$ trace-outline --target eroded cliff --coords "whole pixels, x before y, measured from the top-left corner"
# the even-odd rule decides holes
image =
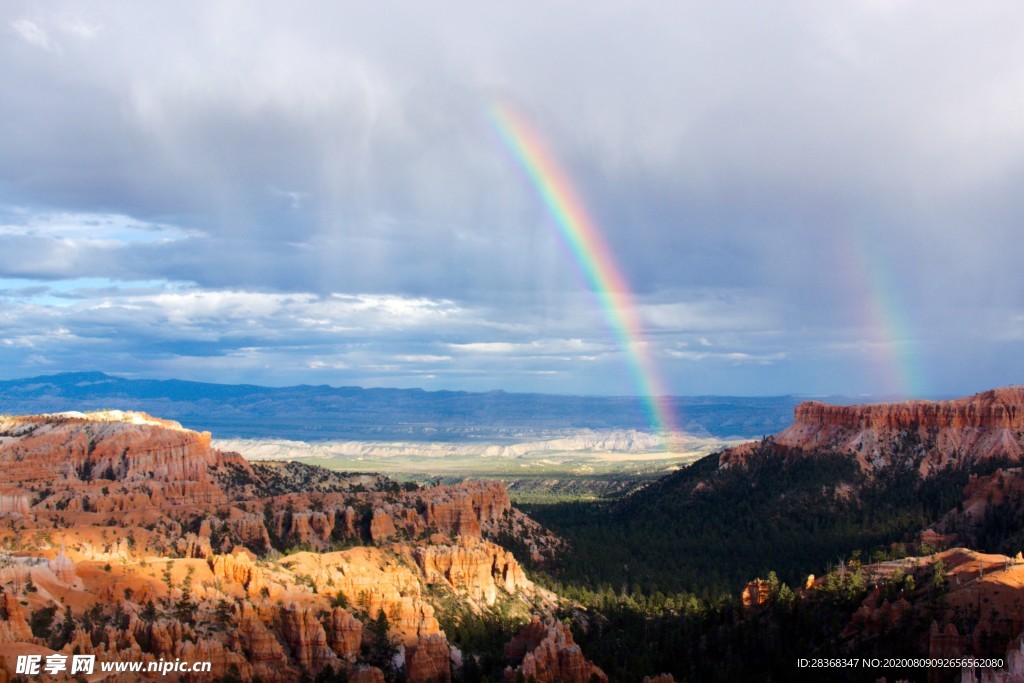
[[[295,464],[251,464],[239,455],[212,449],[209,436],[139,413],[110,412],[0,418],[0,640],[8,651],[96,654],[100,661],[210,660],[211,676],[284,681],[331,670],[348,672],[351,678],[389,676],[399,661],[407,681],[450,680],[453,656],[438,618],[442,609],[479,614],[496,607],[524,619],[538,606],[553,606],[554,596],[529,581],[513,554],[490,540],[504,533],[523,533],[533,548],[551,550],[559,541],[512,507],[503,485],[486,482],[422,489],[374,475],[337,473]]]
[[[823,451],[839,452],[854,457],[865,471],[873,471],[893,463],[894,458],[911,458],[923,474],[948,466],[1000,458],[1018,462],[1024,454],[1024,387],[1014,386],[987,391],[967,398],[944,401],[912,401],[848,406],[809,401],[795,407],[793,424],[771,438],[775,447],[792,453]],[[721,464],[728,466],[743,461],[753,448],[747,445],[725,451],[720,458]]]

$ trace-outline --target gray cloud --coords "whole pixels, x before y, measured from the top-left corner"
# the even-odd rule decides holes
[[[615,337],[552,218],[486,118],[495,100],[511,102],[530,119],[573,179],[633,291],[657,369],[672,392],[961,392],[1022,380],[1019,348],[1024,282],[1017,274],[1024,247],[1016,235],[1023,206],[1019,191],[1024,164],[1024,44],[1017,35],[1024,11],[1006,3],[821,3],[792,1],[760,7],[744,3],[628,3],[481,5],[450,3],[372,5],[187,2],[165,7],[111,3],[12,4],[0,10],[0,264],[4,374],[17,377],[44,367],[281,383],[309,381],[611,393],[635,392]]]

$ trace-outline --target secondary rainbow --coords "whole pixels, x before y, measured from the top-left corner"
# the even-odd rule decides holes
[[[643,333],[643,327],[633,303],[629,285],[612,256],[608,247],[567,177],[540,137],[523,117],[504,104],[493,104],[489,111],[491,120],[502,141],[516,159],[541,197],[600,304],[608,325],[625,354],[636,386],[648,412],[652,429],[670,439],[676,433],[670,401],[658,382]]]
[[[873,248],[864,230],[843,224],[837,232],[849,270],[848,278],[852,301],[860,305],[864,333],[876,375],[875,382],[876,391],[891,394],[901,398],[917,398],[928,394],[927,382],[921,367],[921,360],[911,316],[905,306],[900,305],[899,292],[891,276],[893,269],[887,266],[887,253]]]

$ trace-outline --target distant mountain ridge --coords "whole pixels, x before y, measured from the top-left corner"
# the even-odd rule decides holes
[[[482,392],[319,386],[266,387],[246,384],[232,385],[176,380],[129,379],[98,372],[76,372],[0,381],[0,413],[17,414],[106,409],[137,410],[174,419],[193,429],[212,431],[223,437],[255,438],[274,437],[308,440],[346,439],[460,441],[471,440],[512,441],[525,436],[566,434],[576,430],[650,430],[646,409],[640,398]],[[778,431],[790,424],[793,410],[801,399],[791,396],[765,397],[672,397],[675,415],[680,428],[695,435],[757,437]]]

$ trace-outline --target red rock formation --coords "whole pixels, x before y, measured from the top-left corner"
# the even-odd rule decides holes
[[[280,644],[259,617],[255,610],[249,604],[244,604],[237,626],[237,633],[249,661],[257,672],[271,672],[287,665],[287,658],[283,649]]]
[[[746,607],[751,607],[763,605],[770,601],[774,592],[772,585],[769,583],[760,579],[755,579],[746,585],[741,594],[741,598],[742,604]]]
[[[438,531],[449,534],[475,538],[480,538],[484,532],[497,533],[501,524],[512,511],[511,504],[504,486],[498,482],[468,482],[450,486],[440,486],[424,490],[405,491],[385,497],[378,494],[368,494],[367,499],[375,504],[370,520],[370,536],[375,541],[388,539],[398,530],[404,531],[408,537],[416,537],[428,531]],[[335,514],[344,514],[345,530],[343,537],[355,535],[355,524],[350,507]]]
[[[349,683],[384,683],[385,679],[382,671],[375,667],[362,665],[354,668],[349,675]]]
[[[896,628],[905,615],[913,610],[911,603],[901,596],[894,602],[882,597],[881,591],[877,587],[868,594],[861,606],[853,615],[850,623],[843,632],[843,637],[849,639],[857,638],[862,640],[880,637]]]
[[[328,646],[326,633],[313,610],[292,603],[282,610],[282,633],[296,661],[301,668],[317,671],[328,665],[335,665],[338,661],[335,654]]]
[[[270,549],[271,545],[269,534],[261,515],[252,513],[241,515],[232,521],[233,530],[240,542],[258,548],[262,552]]]
[[[29,623],[30,616],[28,610],[20,604],[14,596],[5,592],[0,597],[0,643],[7,642],[35,642]]]
[[[894,560],[861,567],[867,582],[875,584],[840,635],[839,641],[842,647],[883,638],[901,628],[913,628],[916,624],[932,622],[927,632],[914,634],[923,650],[920,656],[954,658],[969,655],[985,658],[1002,656],[1004,644],[1012,641],[1024,631],[1024,563],[1001,555],[977,553],[960,547],[930,555]],[[900,578],[896,585],[885,583],[890,578],[917,576],[917,582]],[[936,602],[936,586],[941,586],[941,600]],[[808,591],[819,590],[826,581],[821,581]]]
[[[416,644],[406,647],[405,665],[407,683],[451,683],[449,646],[444,636],[436,634],[419,638]]]
[[[197,642],[186,641],[175,651],[182,661],[195,662],[211,662],[211,675],[218,677],[226,677],[232,669],[237,670],[239,678],[244,681],[251,680],[255,673],[253,668],[243,655],[227,650],[226,651],[221,643],[207,639],[201,639]],[[123,661],[132,658],[137,660],[143,658],[140,656],[124,656],[117,658]]]
[[[161,481],[205,481],[209,479],[208,468],[218,464],[220,453],[210,448],[210,434],[185,430],[177,423],[156,419],[144,414],[113,412],[79,417],[43,416],[12,417],[0,419],[0,434],[25,434],[18,439],[0,444],[0,460],[6,463],[15,460],[62,475],[72,472],[80,479],[98,478],[118,481],[138,479]],[[18,473],[29,474],[33,471],[25,468],[14,468]]]
[[[948,623],[943,629],[937,622],[933,622],[930,629],[929,646],[929,657],[942,658],[958,657],[964,655],[964,640],[953,623]]]
[[[360,651],[363,626],[361,622],[353,617],[348,611],[341,607],[337,607],[332,610],[330,622],[331,627],[328,633],[328,642],[336,654],[343,659],[351,662],[355,661]]]
[[[498,482],[471,482],[457,485],[410,491],[364,491],[347,495],[334,492],[330,493],[280,496],[271,500],[273,534],[290,545],[307,545],[311,548],[328,549],[333,542],[360,537],[362,528],[368,529],[368,539],[377,544],[386,543],[400,532],[407,538],[413,539],[439,532],[446,535],[470,538],[495,537],[503,533],[510,533],[533,545],[535,560],[551,557],[559,540],[520,512],[513,510],[504,486]],[[244,532],[254,537],[263,536],[255,514],[250,521],[253,531],[236,530],[240,537]],[[369,507],[370,513],[360,516],[350,503],[354,499]],[[309,509],[315,500],[316,509]],[[257,546],[261,540],[253,538]]]
[[[575,643],[568,627],[557,621],[543,622],[535,616],[530,623],[504,647],[506,657],[520,664],[514,669],[507,667],[503,677],[504,683],[515,683],[518,672],[527,680],[534,680],[538,683],[587,683],[593,679],[607,683],[608,679],[601,669],[584,658],[581,649]]]
[[[397,530],[390,516],[380,508],[376,508],[373,512],[370,523],[369,528],[370,537],[375,543],[379,543],[395,535]]]
[[[473,498],[467,493],[462,492],[452,495],[427,501],[426,521],[429,526],[459,534],[478,537],[481,532],[480,524],[473,506]]]
[[[213,555],[208,561],[214,576],[241,587],[250,595],[257,595],[265,585],[264,573],[256,566],[253,555],[245,549],[240,547],[234,549],[230,555]]]
[[[830,405],[814,401],[802,403],[794,409],[794,424],[773,437],[775,448],[788,452],[825,449],[855,456],[864,470],[871,471],[887,464],[896,444],[909,451],[916,450],[922,458],[920,468],[923,473],[960,461],[973,462],[1002,455],[1019,461],[1024,455],[1024,385],[988,391],[968,398],[946,401],[913,401],[852,406]],[[720,465],[727,466],[741,462],[753,451],[748,445],[727,451],[720,456]]]
[[[814,401],[804,402],[795,408],[795,421],[806,424],[829,425],[861,429],[869,428],[906,429],[917,428],[921,425],[959,430],[978,427],[1006,429],[1024,429],[1024,386],[1014,386],[987,391],[967,398],[935,402],[923,400],[853,406],[830,405]]]
[[[64,498],[61,508],[78,512],[129,510],[134,506],[125,499],[142,500],[149,506],[184,505],[188,504],[217,505],[227,500],[211,474],[212,469],[228,464],[251,473],[248,463],[239,455],[218,452],[210,447],[210,434],[185,430],[177,423],[156,419],[144,414],[108,411],[103,413],[50,415],[0,418],[0,435],[8,437],[0,440],[0,474],[4,483],[0,492],[14,511],[25,514],[26,487],[45,486],[54,481],[63,482],[68,489],[79,488],[81,495]],[[42,505],[57,505],[55,500]]]
[[[416,561],[428,582],[442,580],[458,590],[463,591],[489,605],[493,605],[497,598],[499,589],[511,594],[519,590],[533,587],[520,566],[511,553],[491,542],[467,540],[459,546],[433,545],[417,547],[413,552]]]
[[[325,543],[329,541],[334,524],[334,519],[330,516],[322,512],[314,511],[309,511],[304,513],[296,514],[293,519],[293,522],[300,522],[302,526],[309,530],[304,535],[305,538],[314,537],[320,541]]]
[[[394,557],[375,547],[360,547],[344,551],[318,554],[307,552],[296,553],[288,556],[287,563],[293,572],[307,576],[319,595],[335,595],[340,592],[350,605],[374,618],[382,611],[387,615],[393,629],[400,634],[405,644],[414,644],[418,637],[440,633],[434,609],[423,597],[422,578],[403,563],[397,563]],[[270,598],[276,599],[279,587],[270,586]]]
[[[371,477],[358,487],[323,476],[319,492],[268,493],[292,490],[311,473],[253,468],[239,456],[211,450],[208,437],[140,414],[112,413],[96,416],[68,415],[0,419],[0,543],[24,553],[26,539],[37,546],[0,569],[0,641],[20,647],[43,647],[28,627],[33,611],[56,606],[58,628],[67,603],[77,618],[95,606],[102,609],[102,626],[76,629],[61,651],[94,654],[102,661],[194,659],[213,662],[212,677],[239,676],[244,680],[287,681],[331,667],[349,669],[350,680],[383,680],[380,670],[358,666],[364,625],[339,603],[373,617],[384,612],[405,650],[407,676],[410,681],[450,681],[451,652],[431,604],[437,597],[427,584],[445,582],[444,600],[460,600],[476,612],[504,595],[551,602],[551,595],[529,583],[514,556],[482,536],[519,530],[524,536],[545,531],[512,508],[502,484],[480,483],[407,491]],[[270,539],[324,550],[341,540],[360,537],[368,528],[370,539],[384,547],[357,546],[344,551],[255,555],[237,542],[262,553],[270,549]],[[586,669],[560,635],[549,647],[561,673]]]
[[[334,524],[332,528],[332,533],[336,536],[345,539],[353,538],[358,536],[358,531],[356,527],[357,514],[351,506],[348,506],[343,509],[335,511]]]
[[[178,556],[203,559],[209,557],[213,554],[209,537],[202,537],[190,532],[189,532],[175,542]]]

